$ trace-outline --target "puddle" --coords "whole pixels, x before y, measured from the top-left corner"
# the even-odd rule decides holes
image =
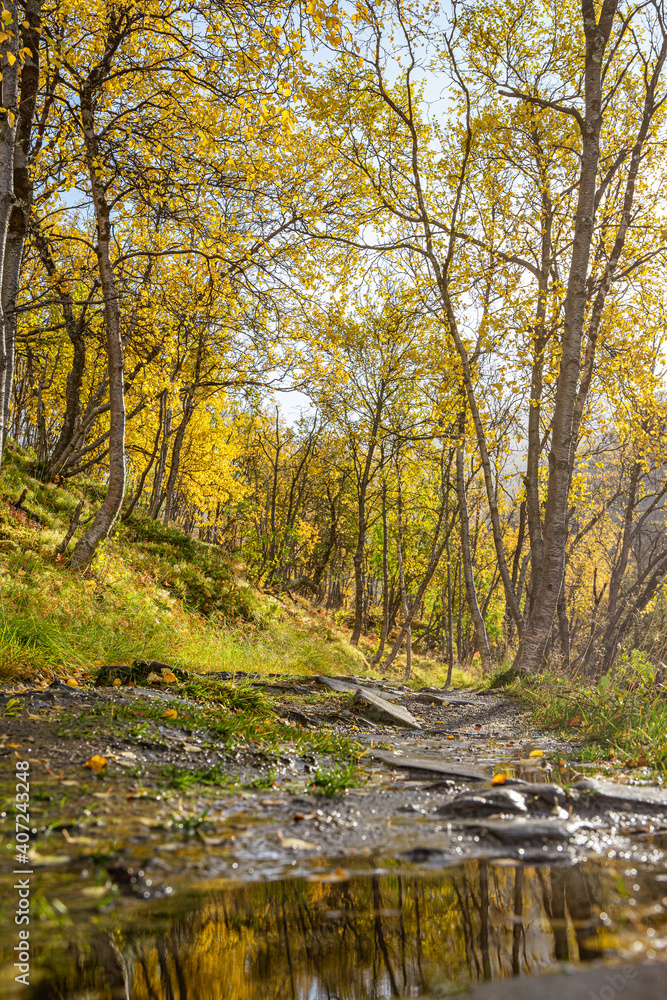
[[[482,980],[542,973],[602,961],[613,963],[667,958],[667,875],[664,868],[602,861],[582,865],[534,867],[471,861],[439,873],[425,873],[389,860],[367,859],[365,870],[357,857],[347,867],[315,868],[305,877],[232,884],[228,880],[201,892],[182,892],[143,902],[110,888],[110,880],[89,870],[85,875],[42,873],[33,885],[30,987],[13,983],[14,932],[5,933],[1,945],[1,997],[155,1000],[224,1000],[368,1000],[387,997],[445,998]],[[14,930],[6,894],[3,900],[3,928]]]

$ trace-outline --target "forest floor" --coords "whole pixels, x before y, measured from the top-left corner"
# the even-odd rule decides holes
[[[636,783],[636,773],[611,772],[609,764],[584,764],[579,748],[538,731],[517,700],[481,690],[416,690],[366,677],[328,678],[310,675],[197,675],[151,663],[99,673],[102,686],[16,683],[0,692],[4,712],[1,739],[3,817],[16,815],[14,764],[21,760],[30,788],[30,848],[27,857],[41,923],[34,936],[80,934],[84,926],[124,927],[126,933],[155,932],[155,909],[143,925],[139,906],[158,907],[162,923],[182,920],[183,905],[198,912],[212,890],[295,880],[351,883],[372,873],[402,873],[417,884],[456,871],[504,871],[508,865],[534,871],[596,872],[579,917],[571,900],[572,919],[584,921],[587,946],[579,934],[570,956],[576,965],[596,957],[614,961],[667,959],[667,906],[661,902],[667,875],[667,790]],[[45,984],[66,966],[81,988],[100,975],[99,959],[77,957],[57,962],[45,947],[39,973]],[[18,865],[12,831],[5,826],[0,864],[7,878]],[[626,872],[636,880],[631,911],[618,893]],[[594,898],[614,875],[615,903]],[[0,995],[13,995],[7,978],[0,981]],[[584,890],[577,883],[568,890],[578,900]],[[468,886],[473,904],[479,887]]]

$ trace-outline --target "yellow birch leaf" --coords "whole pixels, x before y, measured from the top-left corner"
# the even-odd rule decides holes
[[[108,763],[107,759],[104,757],[99,755],[95,755],[85,762],[84,766],[92,769],[94,773],[101,773],[107,767]]]

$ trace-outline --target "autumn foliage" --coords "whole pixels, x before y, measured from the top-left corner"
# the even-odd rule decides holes
[[[86,571],[115,525],[142,519],[174,523],[237,562],[255,584],[288,600],[297,593],[341,616],[357,644],[363,635],[377,640],[371,657],[386,670],[403,650],[409,675],[413,645],[452,664],[478,657],[486,669],[508,657],[523,672],[553,661],[587,674],[607,673],[633,647],[659,662],[665,651],[665,357],[664,198],[667,29],[663,4],[506,2],[442,6],[422,0],[342,3],[229,0],[189,3],[24,0],[2,6],[0,144],[0,431],[2,446],[26,449],[34,478],[65,487],[71,479],[94,483],[61,572]]]

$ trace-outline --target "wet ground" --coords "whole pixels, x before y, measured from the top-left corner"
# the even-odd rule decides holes
[[[636,783],[641,774],[611,775],[600,766],[578,764],[578,750],[532,730],[517,704],[491,694],[407,690],[360,683],[371,701],[348,689],[333,691],[315,678],[227,678],[243,699],[262,689],[273,727],[270,745],[253,729],[235,729],[235,710],[218,707],[222,730],[197,708],[185,682],[83,689],[64,685],[4,691],[0,759],[3,802],[1,996],[101,998],[293,998],[297,1000],[478,996],[492,1000],[508,978],[567,973],[568,999],[613,1000],[667,996],[652,968],[667,958],[667,791]],[[29,773],[29,840],[20,854],[14,827],[23,813],[16,801],[16,777]],[[378,695],[410,714],[415,724],[390,725]],[[29,923],[15,924],[19,895],[18,882],[29,889]],[[553,980],[526,979],[527,997],[548,997]],[[17,982],[17,953],[30,961],[29,986]],[[510,983],[513,1000],[520,1000],[520,982]],[[29,929],[29,954],[19,934]]]

